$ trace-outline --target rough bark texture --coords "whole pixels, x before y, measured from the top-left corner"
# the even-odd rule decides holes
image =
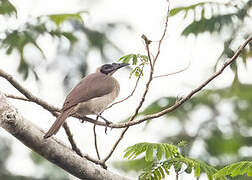
[[[43,137],[45,132],[29,121],[23,118],[11,104],[7,100],[5,96],[0,92],[0,126],[18,139],[25,145],[45,158],[51,162],[62,168],[71,174],[81,179],[86,179],[90,180],[94,179],[101,180],[122,180],[126,179],[107,170],[102,169],[102,168],[79,156],[73,151],[62,143],[53,138],[45,139]]]

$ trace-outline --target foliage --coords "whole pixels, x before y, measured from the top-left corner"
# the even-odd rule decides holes
[[[95,30],[85,27],[82,17],[82,13],[87,13],[87,11],[80,11],[75,13],[50,14],[32,18],[27,22],[14,29],[7,29],[2,34],[0,41],[0,47],[9,55],[17,52],[19,56],[19,61],[18,72],[23,75],[24,81],[32,72],[37,81],[40,77],[37,73],[37,69],[41,63],[39,61],[46,59],[46,55],[38,41],[42,36],[50,36],[58,41],[57,56],[61,56],[59,63],[57,57],[51,64],[47,62],[48,66],[47,70],[50,70],[52,66],[59,68],[62,67],[56,63],[62,64],[69,63],[69,62],[61,62],[66,59],[68,60],[75,69],[75,71],[69,68],[67,72],[65,72],[64,83],[65,87],[71,86],[70,81],[74,83],[73,79],[77,76],[82,76],[86,75],[87,66],[86,60],[90,52],[94,49],[98,49],[101,55],[102,62],[111,60],[104,51],[109,47],[120,53],[123,51],[107,38],[106,33],[110,33],[110,31],[117,27],[117,23],[110,23],[103,25],[106,28],[103,28],[104,32]],[[0,6],[0,14],[8,14],[12,19],[12,15],[17,13],[15,6],[6,0],[2,0]],[[31,49],[33,45],[33,50],[37,50],[42,54],[41,59],[35,61],[31,58],[27,58],[26,49]],[[64,24],[68,24],[68,28],[65,28]],[[125,25],[122,22],[121,25]],[[69,43],[69,46],[65,46]]]
[[[154,159],[153,154],[155,149],[155,152],[156,150],[155,157],[158,161],[162,159],[164,157],[167,159],[178,156],[179,155],[177,147],[173,145],[164,143],[152,143],[142,142],[144,143],[139,143],[129,147],[125,150],[125,153],[124,158],[133,159],[134,159],[141,154],[145,152],[145,160],[148,161],[153,161]]]
[[[198,178],[201,173],[206,173],[209,179],[212,180],[212,176],[218,171],[215,168],[203,162],[189,158],[184,157],[178,152],[178,148],[173,145],[165,143],[149,143],[145,142],[143,143],[139,143],[129,147],[125,151],[124,158],[133,159],[137,158],[141,154],[145,152],[144,160],[147,162],[152,162],[152,164],[144,167],[144,171],[139,177],[139,179],[153,179],[157,180],[165,178],[165,176],[170,174],[170,167],[174,167],[176,173],[185,172],[189,174],[194,170],[194,175]],[[216,178],[220,180],[225,180],[225,177]],[[182,168],[184,164],[187,168]],[[138,161],[143,161],[143,159],[139,159]],[[128,163],[130,162],[125,162]]]
[[[182,35],[189,36],[187,35],[192,34],[197,35],[204,32],[220,32],[225,26],[229,25],[233,26],[237,20],[243,21],[245,18],[249,17],[249,9],[250,9],[252,5],[252,1],[251,0],[246,3],[245,1],[241,6],[237,5],[239,4],[235,5],[235,2],[231,3],[215,2],[213,1],[196,3],[188,6],[183,6],[175,8],[170,11],[170,17],[174,16],[181,12],[185,14],[183,19],[190,18],[189,13],[190,12],[194,13],[193,14],[193,22],[190,24],[183,30]],[[223,14],[222,15],[223,9],[225,9],[225,12],[232,11],[233,11],[233,13],[229,13]],[[199,14],[200,15],[199,20],[197,19]],[[237,26],[240,23],[236,23]]]
[[[162,141],[170,141],[174,142],[179,141],[182,139],[188,141],[189,144],[193,144],[196,140],[198,138],[202,139],[205,143],[205,147],[210,156],[216,157],[220,157],[226,154],[238,156],[238,152],[243,146],[250,145],[251,138],[244,134],[247,134],[249,129],[252,125],[251,120],[252,96],[251,92],[252,88],[251,84],[242,84],[238,81],[234,81],[232,87],[223,88],[211,90],[204,90],[198,95],[190,99],[187,103],[176,110],[166,115],[167,120],[174,119],[174,121],[178,122],[181,127],[186,129],[187,127],[184,121],[191,122],[193,114],[203,108],[209,115],[201,117],[205,120],[198,119],[199,122],[197,126],[199,126],[198,132],[194,135],[190,135],[189,133],[181,132],[173,137],[168,137]],[[160,111],[173,105],[176,101],[177,97],[162,97],[152,103],[139,114],[142,115],[146,115]],[[233,104],[230,108],[231,111],[239,116],[232,115],[230,120],[228,114],[223,114],[222,111],[223,102]],[[232,132],[227,135],[224,134],[221,124],[223,120],[222,119],[228,120],[226,127]],[[240,133],[240,129],[243,129],[244,136]],[[209,136],[201,136],[201,134],[206,134]]]
[[[213,180],[213,176],[217,171],[215,168],[203,162],[193,159],[181,156],[178,158],[174,158],[170,160],[157,163],[150,169],[142,173],[139,177],[139,179],[144,179],[142,180],[148,179],[152,179],[156,180],[164,179],[166,175],[170,175],[170,171],[171,167],[173,167],[177,175],[178,175],[184,172],[188,174],[191,174],[193,169],[195,178],[199,178],[202,173],[206,173],[209,180]],[[226,180],[226,178],[224,177],[219,177],[215,179],[218,180]]]
[[[143,69],[146,64],[148,64],[148,57],[146,55],[136,54],[129,54],[124,56],[123,56],[117,61],[122,61],[124,63],[129,63],[132,59],[132,65],[136,65],[136,67],[131,71],[130,76],[131,77],[134,73],[136,77],[141,76],[143,76]]]
[[[60,27],[61,24],[69,20],[75,20],[79,22],[84,25],[83,19],[82,19],[81,15],[82,13],[86,13],[86,11],[81,11],[76,13],[62,14],[55,14],[47,15],[50,19],[52,21],[58,26],[56,27]]]
[[[176,163],[172,159],[181,159],[182,167],[185,166],[190,168],[183,168],[180,172],[186,172],[185,169],[189,172],[191,169],[197,172],[197,165],[183,162],[183,158],[190,159],[183,155],[189,156],[192,151],[191,147],[199,141],[204,142],[203,153],[201,151],[199,158],[207,162],[211,159],[215,159],[219,167],[223,167],[223,166],[244,158],[240,152],[243,147],[251,147],[252,143],[251,138],[248,134],[252,125],[251,121],[252,97],[252,85],[248,84],[243,84],[236,80],[234,80],[231,88],[229,87],[211,90],[205,90],[196,96],[191,98],[187,103],[176,110],[166,115],[165,116],[170,123],[176,121],[183,130],[174,135],[163,138],[162,142],[171,142],[175,143],[185,139],[189,146],[184,147],[185,142],[178,143],[184,148],[180,148],[178,156],[165,160],[162,158],[157,159],[158,149],[156,147],[151,155],[151,145],[153,144],[157,147],[156,143],[139,143],[130,148],[126,151],[128,157],[134,158],[134,160],[127,161],[116,165],[120,169],[134,170],[141,171],[137,164],[141,162],[141,167],[146,171],[140,176],[147,177],[159,177],[157,174],[161,174],[162,178],[162,169],[167,176],[165,168],[161,166],[165,161]],[[151,104],[139,114],[142,115],[146,115],[154,113],[169,107],[175,103],[177,99],[176,97],[162,97]],[[223,170],[217,171],[216,169],[211,171],[203,168],[203,164],[200,172],[208,174],[209,179],[213,174],[217,174],[216,178],[223,178],[227,175],[232,175],[231,169],[228,168],[230,174],[223,174]],[[202,107],[207,114],[201,113],[197,120],[197,130],[192,133],[192,125],[188,126],[188,122],[190,124],[196,123],[191,119],[193,114],[201,111]],[[247,160],[246,162],[239,172],[237,168],[236,170],[240,173],[234,175],[240,175],[248,173],[250,169],[249,163]],[[234,115],[222,112],[223,107],[228,108]],[[153,160],[151,164],[145,164],[141,159],[147,162],[145,158]],[[145,153],[145,156],[138,159],[136,159],[139,155]],[[147,145],[149,145],[149,150],[147,156]],[[249,155],[245,160],[252,159]],[[227,135],[226,132],[228,128],[229,133]],[[239,176],[236,176],[236,179],[240,179]],[[202,161],[194,160],[200,163]],[[219,176],[218,174],[222,174],[224,176]],[[174,167],[172,163],[171,167]],[[154,170],[156,175],[154,175]]]
[[[189,19],[192,21],[184,29],[182,32],[182,36],[188,36],[192,34],[196,36],[206,32],[213,33],[222,37],[222,34],[225,33],[225,37],[223,50],[218,60],[222,59],[229,58],[233,55],[235,50],[238,48],[236,44],[245,40],[249,35],[251,31],[248,29],[250,29],[248,21],[251,21],[251,17],[250,13],[252,6],[252,0],[242,1],[237,1],[233,0],[226,3],[214,1],[202,2],[197,3],[187,6],[182,6],[174,8],[170,12],[170,18],[181,13],[184,13],[184,19]],[[246,65],[248,58],[251,58],[251,52],[252,50],[251,45],[243,51],[242,56],[243,63]],[[236,62],[235,62],[232,69],[235,73],[237,71]],[[194,14],[191,16],[188,14]]]
[[[138,167],[137,164],[141,163],[143,172],[140,174],[139,179],[142,180],[157,180],[164,179],[168,175],[170,175],[171,167],[173,167],[177,175],[183,173],[191,174],[193,169],[195,178],[199,178],[202,173],[206,174],[209,180],[227,180],[226,176],[230,175],[233,177],[246,174],[249,176],[252,176],[252,162],[248,161],[244,161],[236,163],[231,164],[219,170],[218,170],[212,166],[205,163],[199,160],[196,160],[191,158],[185,157],[179,152],[177,147],[173,145],[165,143],[152,143],[142,142],[129,147],[125,151],[124,158],[132,159],[136,160],[125,161],[127,162],[125,164],[121,163],[121,165],[127,165],[127,172],[131,168],[138,168],[135,170],[139,171],[141,168]],[[135,159],[143,153],[145,153],[144,157],[139,159]],[[131,164],[134,167],[130,167]]]
[[[236,177],[235,176],[247,174],[247,176],[252,176],[252,162],[248,161],[241,161],[243,162],[239,162],[228,165],[220,170],[216,173],[215,173],[213,177],[216,178],[218,178],[229,175],[232,177]]]
[[[0,3],[0,14],[5,15],[11,16],[13,14],[17,16],[17,11],[14,5],[7,0],[1,0]]]
[[[49,34],[50,36],[60,38],[64,37],[64,38],[68,39],[72,46],[77,40],[77,39],[73,33],[71,32],[62,31],[58,29],[50,30],[52,29],[48,27],[46,23],[40,21],[40,18],[37,18],[35,23],[30,23],[28,22],[23,25],[22,26],[21,30],[11,30],[13,31],[8,30],[5,32],[5,36],[4,38],[0,40],[1,48],[7,49],[6,50],[6,54],[8,55],[12,54],[14,50],[19,53],[20,59],[18,70],[23,76],[24,79],[28,79],[27,78],[29,74],[29,71],[33,72],[37,80],[38,80],[38,76],[35,70],[33,65],[29,63],[25,56],[24,50],[27,45],[32,45],[37,49],[39,50],[42,55],[42,56],[45,60],[45,55],[43,51],[37,42],[37,39],[41,36],[45,34]],[[60,25],[58,20],[57,22],[57,18],[63,17],[61,19],[61,24],[64,21],[68,20],[66,13],[62,15],[58,14],[60,15],[51,15],[55,21],[55,25]],[[74,16],[74,14],[72,14],[68,16]]]

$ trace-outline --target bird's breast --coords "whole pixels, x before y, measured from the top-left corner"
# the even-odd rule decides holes
[[[110,104],[115,100],[118,95],[120,91],[120,86],[118,82],[116,80],[115,83],[115,87],[112,92],[100,97],[93,98],[85,102],[79,103],[75,108],[75,112],[83,116],[93,114],[97,114],[101,112]]]

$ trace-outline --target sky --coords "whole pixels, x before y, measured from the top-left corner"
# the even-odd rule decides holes
[[[14,28],[28,20],[29,18],[47,14],[66,13],[71,13],[86,10],[90,13],[82,15],[86,26],[92,28],[99,28],[100,23],[107,22],[124,22],[129,23],[134,30],[129,32],[124,29],[120,29],[109,36],[110,40],[118,45],[126,54],[133,53],[145,54],[144,42],[140,39],[143,33],[150,39],[154,41],[151,47],[155,53],[157,43],[154,42],[159,40],[163,30],[167,8],[167,2],[164,0],[129,0],[125,1],[111,0],[95,0],[91,1],[77,0],[65,0],[64,2],[59,0],[10,0],[17,8],[19,21],[15,23],[11,21],[4,25],[10,28]],[[181,37],[180,34],[186,24],[182,22],[182,15],[169,19],[167,35],[162,45],[160,57],[157,62],[156,69],[156,75],[165,74],[177,71],[183,69],[190,63],[190,67],[184,72],[176,75],[158,79],[154,81],[150,88],[144,107],[159,97],[172,95],[179,96],[185,95],[201,83],[212,74],[212,68],[223,49],[219,39],[208,34],[204,34],[197,38],[191,36],[188,38]],[[155,142],[159,141],[161,137],[168,134],[172,135],[180,129],[179,124],[165,121],[164,119],[160,118],[157,123],[151,123],[151,127],[143,131],[144,124],[132,127],[122,141],[110,161],[122,159],[124,149],[129,146],[139,142]],[[33,93],[54,105],[60,107],[64,100],[65,95],[61,86],[62,73],[58,72],[52,72],[49,74],[42,70],[40,70],[42,86],[36,86],[34,81],[30,78],[21,84]],[[30,161],[27,157],[28,149],[5,132],[0,131],[0,135],[6,136],[12,139],[14,148],[12,157],[7,164],[13,173],[30,175],[35,173],[35,169]],[[38,106],[31,103],[10,100],[23,116],[35,123],[46,131],[55,119],[55,118]],[[95,156],[93,144],[93,140],[92,125],[87,123],[81,124],[76,120],[69,118],[70,126],[74,133],[78,145],[91,155]],[[146,77],[141,84],[134,97],[129,100],[128,103],[123,103],[105,113],[104,116],[108,119],[117,122],[126,118],[133,113],[136,106],[141,96],[146,79]],[[106,154],[120,132],[119,130],[108,130],[108,135],[104,135],[104,128],[98,128],[98,136],[103,139],[98,139],[102,157]],[[16,71],[17,65],[17,55],[7,56],[0,50],[0,67],[4,67],[5,71],[11,74],[21,82],[22,80]],[[135,79],[129,79],[129,71],[121,69],[120,72],[115,74],[116,78],[120,79],[121,91],[118,100],[127,96],[133,88]],[[39,41],[48,61],[53,60],[56,56],[55,51],[54,42],[45,37]],[[224,73],[208,86],[208,88],[228,86],[233,79],[231,71],[227,69]],[[95,51],[90,54],[89,60],[92,65],[88,71],[93,72],[101,62]],[[0,79],[2,86],[8,93],[17,94],[17,91],[13,88],[4,80]],[[250,82],[246,77],[251,76],[251,72],[241,71],[241,77],[244,82]],[[67,138],[62,130],[55,136],[68,144]],[[170,0],[170,8],[180,5],[182,1]],[[24,163],[31,167],[26,169],[22,168]],[[112,56],[111,59],[117,59],[121,57]],[[188,176],[183,176],[182,180],[188,178]],[[120,117],[118,117],[118,111],[120,111]],[[32,108],[32,113],[28,110]],[[249,62],[248,67],[252,66]],[[188,4],[193,1],[187,1]],[[111,171],[117,171],[112,168]]]

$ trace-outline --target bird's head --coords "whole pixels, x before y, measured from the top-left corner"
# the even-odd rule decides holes
[[[101,66],[101,67],[96,70],[99,71],[104,74],[109,75],[111,75],[119,69],[128,65],[130,64],[122,63],[113,63],[111,64],[105,64]]]

